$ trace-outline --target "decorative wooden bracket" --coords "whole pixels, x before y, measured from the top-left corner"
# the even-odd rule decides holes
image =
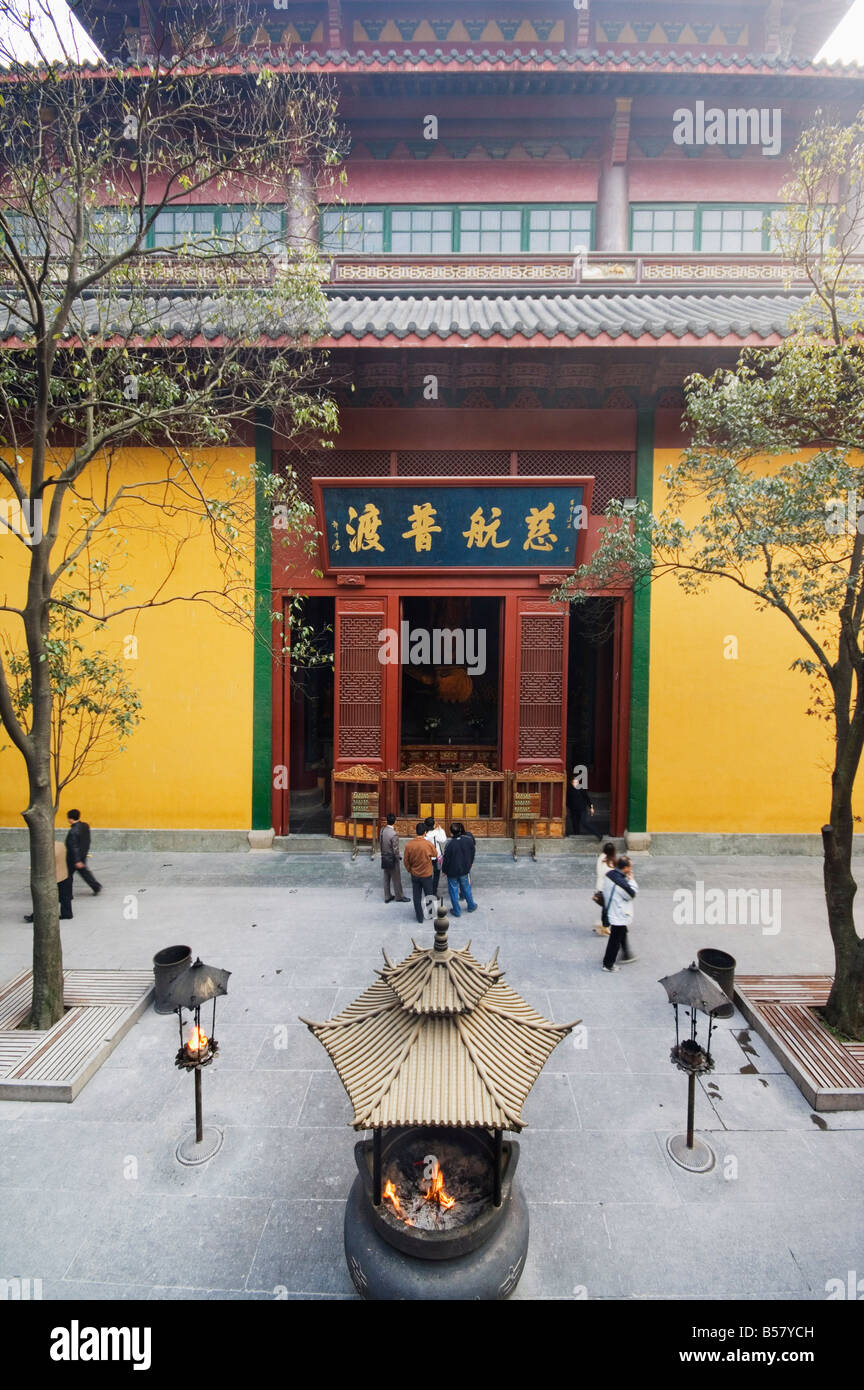
[[[616,109],[613,123],[611,161],[613,165],[626,163],[628,155],[632,98],[620,98],[616,99]]]
[[[343,20],[341,6],[341,0],[328,0],[328,15],[327,22],[329,47],[335,51],[341,51],[345,46],[343,34]]]

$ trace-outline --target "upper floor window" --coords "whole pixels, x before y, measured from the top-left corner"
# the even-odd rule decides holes
[[[216,253],[239,249],[252,252],[274,250],[280,245],[283,237],[283,209],[237,206],[215,207],[181,207],[163,208],[154,218],[146,233],[142,244],[145,249],[172,250],[181,255],[185,250]],[[93,251],[102,256],[117,254],[130,245],[138,227],[138,210],[130,208],[104,207],[91,211],[87,236]]]
[[[631,249],[635,251],[661,253],[763,253],[777,249],[774,222],[782,210],[771,205],[737,205],[662,204],[658,205],[632,205],[631,210]]]
[[[32,214],[4,209],[4,216],[16,248],[23,257],[43,257],[46,249],[46,240],[39,223]]]
[[[384,252],[384,211],[379,209],[346,208],[324,210],[322,214],[322,248],[332,253],[347,252]]]
[[[390,234],[391,248],[392,253],[447,254],[453,249],[453,230],[454,214],[452,209],[392,209],[390,216]]]
[[[321,214],[322,249],[332,254],[348,253],[435,254],[468,254],[571,253],[579,246],[590,248],[593,243],[593,208],[589,205],[435,205],[427,206],[325,208]]]
[[[460,220],[460,251],[481,254],[519,253],[522,249],[522,214],[518,208],[470,209],[461,209]]]

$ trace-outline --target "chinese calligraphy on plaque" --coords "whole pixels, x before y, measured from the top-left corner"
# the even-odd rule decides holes
[[[415,480],[405,486],[347,485],[335,480],[321,485],[328,562],[338,568],[467,568],[525,568],[552,565],[571,567],[575,564],[579,533],[588,524],[581,483],[536,486],[418,484]]]

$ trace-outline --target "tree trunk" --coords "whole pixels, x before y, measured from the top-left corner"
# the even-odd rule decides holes
[[[853,904],[857,886],[851,872],[852,828],[851,796],[840,796],[839,800],[848,802],[848,815],[843,805],[837,805],[836,789],[831,824],[822,828],[824,863],[823,867],[826,903],[835,956],[835,974],[824,1016],[832,1026],[851,1037],[864,1041],[864,942],[858,937],[854,923]]]
[[[59,917],[59,906],[54,848],[54,813],[49,776],[46,769],[44,776],[36,778],[31,774],[30,805],[23,815],[29,829],[32,898],[34,915],[33,938],[33,992],[29,1027],[36,1029],[46,1029],[58,1021],[63,1015],[63,969]]]

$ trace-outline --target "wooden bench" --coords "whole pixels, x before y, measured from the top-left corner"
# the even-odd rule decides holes
[[[0,989],[0,1098],[71,1101],[147,1006],[153,990],[152,971],[97,971],[64,970],[64,1014],[56,1024],[44,1031],[24,1030],[17,1026],[26,1019],[31,1005],[32,975],[28,970]]]
[[[56,1025],[45,1033],[31,1035],[37,1041],[30,1051],[7,1075],[12,1080],[36,1080],[67,1081],[77,1075],[91,1053],[102,1046],[126,1011],[125,1004],[109,1007],[77,1007],[70,1009]]]
[[[850,1047],[835,1039],[813,1016],[809,1008],[802,1004],[779,1004],[763,1003],[760,1010],[767,1022],[784,1042],[793,1049],[800,1064],[819,1088],[854,1088],[864,1086],[864,1061],[856,1059]]]
[[[782,977],[760,976],[738,976],[736,980],[736,987],[748,995],[755,1002],[790,1003],[797,1003],[821,1006],[827,1002],[831,982],[823,976],[794,976]]]
[[[735,983],[735,1001],[757,1035],[764,1041],[815,1111],[864,1110],[864,1043],[843,1043],[823,1026],[812,1010],[825,1006],[833,983],[829,976],[754,976],[738,976]]]
[[[24,1021],[29,1011],[32,997],[32,974],[28,969],[0,990],[0,1030],[17,1028],[20,1023]]]

